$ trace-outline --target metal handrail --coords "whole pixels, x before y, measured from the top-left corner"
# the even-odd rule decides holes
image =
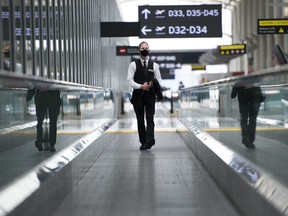
[[[86,90],[92,91],[96,91],[107,90],[107,88],[100,87],[96,86],[92,86],[64,81],[51,79],[35,76],[23,74],[11,71],[0,70],[0,88],[46,88],[50,89],[67,90],[88,91]]]
[[[230,83],[231,84],[238,81],[253,79],[258,80],[258,79],[272,75],[279,75],[282,73],[288,73],[288,65],[284,65],[277,67],[269,68],[253,72],[253,74],[246,75],[240,76],[235,76],[221,79],[204,83],[199,85],[188,87],[187,87],[182,90],[186,91],[185,90],[201,89],[209,87],[226,85]],[[272,86],[272,84],[262,83],[261,82],[261,87],[263,86],[267,87],[268,86]],[[285,86],[288,84],[284,83],[280,83],[282,84],[273,84],[273,85],[281,87],[281,86]]]

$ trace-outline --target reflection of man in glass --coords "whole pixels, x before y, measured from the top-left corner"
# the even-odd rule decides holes
[[[9,44],[5,44],[2,48],[3,56],[3,65],[4,63],[3,68],[5,70],[9,70],[11,69],[10,62],[10,46]]]
[[[36,107],[37,125],[37,137],[35,143],[36,148],[40,151],[43,151],[43,147],[42,145],[44,140],[43,137],[43,123],[46,113],[48,113],[49,119],[49,135],[50,151],[53,152],[55,151],[56,138],[57,134],[57,120],[60,110],[61,103],[60,94],[60,90],[32,89],[28,90],[27,97],[27,101],[31,100],[34,94],[35,94],[34,100],[35,102]]]
[[[251,83],[244,83],[237,82],[239,83],[235,83],[232,90],[231,97],[234,98],[238,96],[239,107],[240,113],[240,122],[242,138],[242,143],[248,148],[255,148],[255,146],[253,142],[255,141],[256,123],[257,117],[261,103],[265,100],[264,96],[262,94],[261,90],[259,86],[256,86]]]

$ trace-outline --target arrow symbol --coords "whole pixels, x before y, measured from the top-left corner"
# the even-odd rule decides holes
[[[147,26],[144,26],[141,30],[141,31],[144,35],[148,35],[147,34],[146,32],[150,32],[153,30],[151,29],[147,29]]]
[[[179,63],[178,63],[175,65],[177,66],[175,67],[180,69],[182,65]]]
[[[258,178],[257,172],[253,171],[255,172],[251,171],[248,170],[247,172],[250,177],[253,181],[254,182],[255,182],[259,179]]]
[[[148,9],[144,9],[141,13],[142,14],[144,14],[144,18],[147,19],[148,19],[148,14],[152,14],[151,13]]]

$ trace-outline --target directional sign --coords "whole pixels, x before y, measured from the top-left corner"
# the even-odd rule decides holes
[[[236,44],[232,45],[225,45],[219,46],[219,54],[222,55],[241,55],[246,53],[246,44]]]
[[[126,56],[135,55],[139,54],[139,50],[138,46],[116,46],[116,55],[119,56]]]
[[[155,22],[191,22],[195,23],[211,21],[216,22],[221,22],[222,14],[222,6],[219,4],[215,5],[198,5],[164,6],[165,5],[159,6],[138,6],[138,15],[140,23]]]
[[[158,62],[173,62],[180,61],[182,58],[181,54],[176,53],[172,54],[166,53],[168,54],[162,53],[152,53],[152,55],[150,55],[150,59],[153,61]]]
[[[216,5],[195,5],[177,6],[139,6],[138,17],[139,15],[140,31],[139,38],[179,38],[202,37],[222,37],[222,6],[218,4]]]
[[[180,69],[182,68],[182,64],[178,62],[179,63],[169,62],[171,63],[163,62],[156,62],[159,64],[159,68],[162,69]]]
[[[149,55],[150,59],[158,63],[161,62],[172,62],[176,64],[180,63],[183,64],[188,64],[199,63],[199,58],[206,52],[204,51],[192,51],[190,52],[186,51],[182,52],[172,51],[165,53],[161,52],[157,52],[151,51],[151,53]],[[132,55],[133,60],[139,59],[139,53],[135,54]]]
[[[159,62],[180,62],[182,61],[182,57],[184,53],[169,53],[157,52],[153,52],[151,51],[150,55],[149,53],[149,57],[152,61]],[[139,52],[138,55],[133,55],[132,57],[135,61],[135,59],[139,59]],[[193,51],[192,53],[189,54],[193,54]]]
[[[222,28],[218,25],[214,23],[208,23],[204,24],[200,23],[196,24],[190,23],[151,23],[144,24],[140,23],[140,27],[141,31],[140,38],[160,38],[158,37],[165,38],[180,38],[203,37],[221,37],[222,35]]]
[[[258,19],[258,34],[287,34],[288,32],[288,19]]]
[[[161,79],[175,79],[175,70],[173,69],[161,69],[160,73],[161,71]]]
[[[158,53],[154,53],[150,55],[149,54],[150,59],[155,62],[158,63],[159,67],[162,73],[162,69],[181,69],[182,65],[181,62],[180,64],[182,58],[181,54],[172,54]],[[134,55],[136,56],[132,56],[132,61],[138,60],[139,59],[139,55]]]

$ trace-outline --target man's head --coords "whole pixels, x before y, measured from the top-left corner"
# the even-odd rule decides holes
[[[149,46],[147,42],[144,41],[140,43],[139,46],[139,51],[141,56],[145,57],[149,54],[150,48],[149,50]]]

